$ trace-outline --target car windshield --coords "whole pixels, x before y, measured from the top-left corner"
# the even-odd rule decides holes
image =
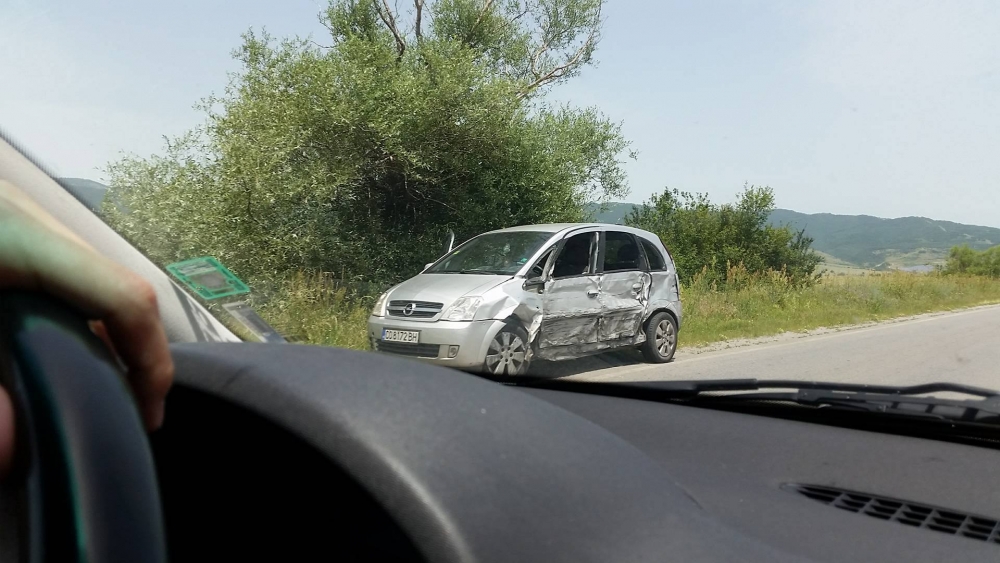
[[[503,275],[513,275],[524,266],[546,241],[552,237],[552,233],[528,231],[483,234],[458,247],[426,271],[426,273],[490,274]]]
[[[240,338],[352,348],[489,375],[522,374],[609,381],[753,378],[909,385],[942,381],[997,388],[1000,258],[999,158],[1000,10],[955,1],[891,5],[881,2],[681,3],[632,0],[428,0],[397,2],[344,0],[230,1],[199,3],[13,1],[0,8],[0,129],[41,163],[61,184]]]

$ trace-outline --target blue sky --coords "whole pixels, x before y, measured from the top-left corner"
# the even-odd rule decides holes
[[[639,157],[627,165],[632,193],[628,200],[638,202],[666,186],[707,193],[719,201],[731,200],[745,182],[774,187],[779,206],[809,213],[826,212],[894,217],[916,215],[1000,227],[1000,32],[1000,3],[991,0],[759,1],[696,2],[607,0],[604,36],[597,52],[598,65],[550,93],[557,100],[596,106],[622,126]],[[310,35],[321,39],[326,31],[316,22],[322,0],[133,1],[0,0],[0,125],[60,175],[102,179],[101,167],[124,151],[145,156],[160,151],[165,136],[176,136],[203,120],[192,104],[225,86],[227,73],[236,69],[230,55],[246,29],[266,27],[273,36]]]

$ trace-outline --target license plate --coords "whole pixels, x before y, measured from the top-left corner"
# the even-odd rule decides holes
[[[410,343],[415,344],[419,342],[419,331],[410,331],[387,329],[383,329],[382,337],[382,341],[393,342]]]

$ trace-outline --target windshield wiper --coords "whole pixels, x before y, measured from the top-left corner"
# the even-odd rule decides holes
[[[909,386],[895,386],[787,380],[732,379],[728,380],[627,382],[618,383],[578,381],[557,379],[534,379],[518,385],[536,388],[560,390],[657,401],[710,402],[737,402],[762,401],[785,402],[801,405],[944,420],[995,424],[1000,422],[1000,391],[955,383],[941,382]],[[957,393],[980,398],[971,400],[951,399],[924,395],[941,392]]]

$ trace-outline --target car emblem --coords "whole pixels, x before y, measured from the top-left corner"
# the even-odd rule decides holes
[[[416,303],[408,303],[403,309],[403,314],[406,316],[411,316],[414,311],[416,307]]]

